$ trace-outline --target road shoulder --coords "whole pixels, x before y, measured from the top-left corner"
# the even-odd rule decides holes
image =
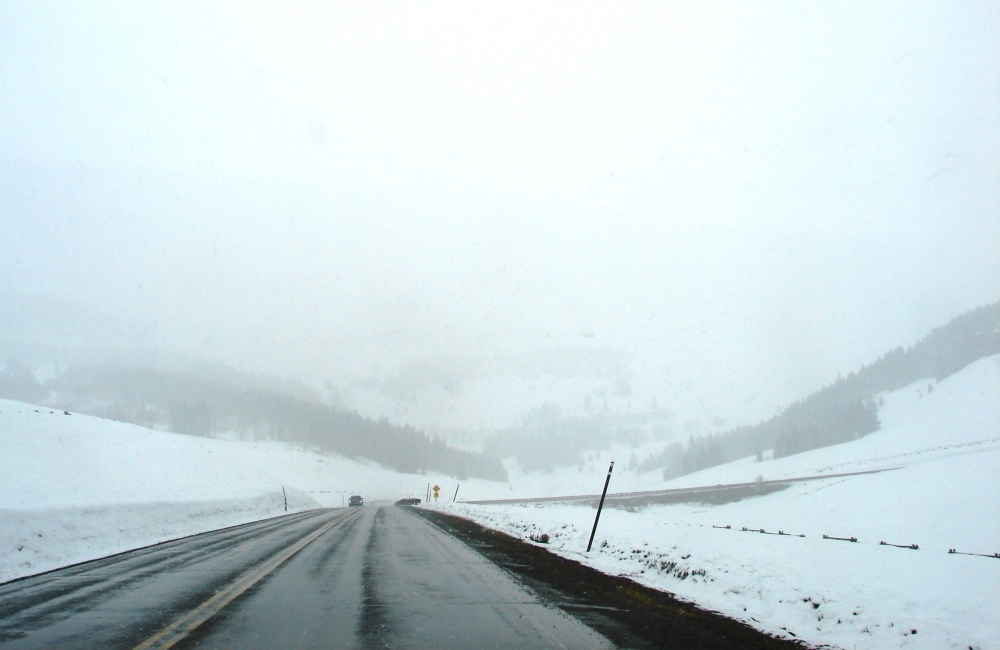
[[[785,649],[806,647],[800,642],[772,637],[743,623],[679,600],[667,593],[638,584],[626,578],[608,575],[569,559],[558,556],[543,547],[482,526],[466,519],[424,508],[414,508],[413,512],[423,517],[445,532],[460,540],[513,575],[545,601],[564,610],[605,636],[621,648],[664,648],[673,647],[719,649]]]

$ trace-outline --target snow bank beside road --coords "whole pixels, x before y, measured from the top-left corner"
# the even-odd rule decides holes
[[[1000,649],[1000,559],[947,553],[950,548],[989,555],[1000,550],[1000,356],[982,360],[937,385],[922,382],[885,396],[881,430],[857,441],[759,464],[749,459],[684,477],[684,485],[700,485],[748,481],[760,474],[769,479],[894,467],[882,473],[798,483],[779,493],[718,506],[696,504],[652,506],[633,513],[605,508],[591,554],[584,553],[594,517],[593,508],[552,504],[492,506],[443,505],[452,512],[527,539],[532,534],[549,534],[551,550],[609,573],[626,576],[766,630],[813,644],[852,648]],[[858,538],[857,543],[824,539],[823,535]],[[918,544],[918,550],[881,545],[881,541],[903,545]],[[662,487],[678,487],[679,480]]]
[[[18,510],[0,510],[0,582],[53,569],[203,532],[284,514],[283,494],[279,491],[252,497],[192,502],[162,502],[107,504],[100,506]],[[314,502],[294,492],[289,504],[289,511],[314,508]]]

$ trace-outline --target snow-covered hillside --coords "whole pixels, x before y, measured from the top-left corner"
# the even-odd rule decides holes
[[[1000,648],[1000,559],[989,556],[1000,551],[1000,355],[980,361],[939,384],[923,382],[884,396],[880,431],[854,442],[760,463],[750,458],[664,483],[657,472],[637,475],[615,469],[610,491],[656,489],[880,469],[880,473],[802,483],[772,495],[720,506],[686,505],[648,507],[638,512],[605,509],[592,553],[584,553],[595,511],[577,506],[473,506],[461,500],[596,492],[602,486],[609,452],[590,462],[592,470],[537,475],[514,472],[509,483],[463,480],[457,504],[450,503],[458,483],[449,477],[408,475],[279,443],[214,440],[152,431],[129,425],[0,399],[0,582],[200,531],[283,514],[285,494],[291,511],[324,505],[341,506],[346,495],[360,492],[369,501],[423,495],[428,482],[442,486],[438,506],[515,534],[548,533],[552,550],[612,573],[626,575],[773,632],[843,648]],[[857,538],[857,542],[826,539],[822,536]],[[881,541],[919,549],[880,545]]]
[[[657,487],[702,485],[882,469],[880,473],[799,483],[779,493],[719,506],[695,504],[648,507],[637,512],[605,509],[592,553],[584,553],[595,513],[591,507],[555,505],[507,506],[446,505],[452,511],[514,534],[548,533],[552,550],[610,573],[626,575],[775,633],[841,648],[1000,648],[1000,559],[991,555],[1000,551],[1000,355],[977,362],[938,384],[923,382],[886,395],[880,412],[881,430],[857,441],[758,464],[751,458],[683,477]],[[560,476],[549,476],[549,485],[560,486]],[[857,538],[856,543],[823,537]]]
[[[400,474],[380,467],[295,448],[283,443],[222,441],[154,431],[142,427],[0,399],[0,582],[186,535],[283,514],[287,496],[289,512],[327,505],[340,507],[348,495],[358,493],[369,499],[394,499],[410,495],[423,497],[428,480],[454,491],[454,479]]]

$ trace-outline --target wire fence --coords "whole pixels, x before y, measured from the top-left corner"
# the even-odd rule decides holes
[[[735,530],[739,532],[743,532],[788,537],[805,538],[806,534],[798,533],[788,533],[783,530],[771,531],[761,528],[741,527],[737,529],[730,525],[712,525],[712,528],[722,530]],[[947,553],[953,555],[964,555],[1000,559],[1000,553],[981,553],[955,550],[957,548],[949,548]],[[909,550],[919,550],[920,546],[915,543],[894,543],[880,540],[878,545]],[[852,543],[863,543],[855,536],[839,536],[823,534],[821,539],[833,541],[842,541]]]

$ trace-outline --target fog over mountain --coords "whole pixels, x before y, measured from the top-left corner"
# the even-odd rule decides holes
[[[504,430],[540,411],[565,415],[657,413],[679,436],[756,422],[962,313],[1000,298],[1000,8],[998,2],[697,3],[310,4],[4,2],[0,11],[0,359],[55,365],[110,360],[178,368],[205,361],[303,382],[335,405],[436,432]]]

